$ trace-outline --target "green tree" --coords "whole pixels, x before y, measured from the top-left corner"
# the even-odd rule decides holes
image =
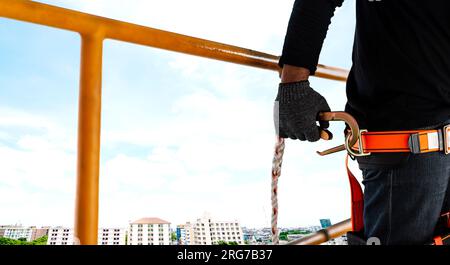
[[[3,237],[1,237],[0,240],[0,245],[16,245],[16,240],[11,239]]]
[[[172,232],[171,235],[171,241],[174,242],[177,240],[177,236],[175,232]]]
[[[4,237],[0,238],[0,245],[46,245],[47,243],[48,236],[44,236],[42,237],[37,239],[31,242],[27,242],[26,239],[27,238],[20,238],[17,240],[6,238]]]
[[[239,245],[238,243],[234,241],[228,242],[221,240],[220,239],[217,243],[217,245]]]
[[[280,231],[279,240],[287,240],[287,236],[288,232],[281,232]]]
[[[39,238],[29,243],[32,245],[47,245],[48,237],[47,235],[44,236]]]

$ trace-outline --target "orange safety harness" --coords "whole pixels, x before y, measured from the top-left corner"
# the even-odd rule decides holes
[[[433,130],[386,131],[380,132],[369,132],[366,130],[360,130],[356,121],[350,114],[343,112],[325,112],[319,114],[319,120],[326,121],[343,121],[348,125],[349,129],[347,132],[344,145],[339,146],[317,153],[322,156],[337,152],[346,150],[348,154],[346,158],[346,165],[351,193],[351,217],[352,231],[347,234],[350,243],[350,238],[361,244],[367,243],[363,237],[364,223],[363,217],[364,207],[364,198],[361,186],[356,178],[349,168],[348,161],[349,156],[353,159],[357,157],[370,155],[374,153],[410,152],[416,154],[439,151],[450,154],[450,125],[445,126],[443,129]],[[274,157],[272,165],[272,240],[273,244],[278,244],[279,240],[278,235],[277,223],[278,215],[278,202],[277,198],[278,190],[278,179],[281,173],[281,167],[285,145],[284,139],[277,137]],[[436,230],[437,234],[431,244],[436,245],[450,244],[450,212],[442,215]],[[321,138],[328,140],[332,138],[332,134],[325,130],[321,132]]]
[[[346,165],[351,191],[351,213],[352,233],[361,235],[364,228],[363,214],[364,208],[364,201],[362,189],[358,181],[349,168],[348,163],[348,157],[361,156],[366,156],[375,153],[410,152],[415,154],[442,151],[448,154],[450,150],[450,125],[446,125],[443,129],[433,130],[388,131],[380,132],[369,132],[365,130],[359,130],[358,141],[352,146],[346,159]],[[450,244],[450,212],[441,215],[438,225],[438,233],[431,244],[438,245]],[[348,151],[350,149],[346,146]]]

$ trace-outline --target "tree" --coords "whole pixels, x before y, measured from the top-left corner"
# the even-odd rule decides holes
[[[216,243],[219,245],[239,245],[238,243],[234,241],[228,242],[221,240],[220,240]]]
[[[15,243],[16,240],[11,239],[3,237],[1,237],[0,240],[0,245],[16,245],[16,241]]]
[[[27,242],[26,239],[27,238],[20,238],[17,240],[6,238],[4,237],[0,238],[0,245],[46,245],[47,243],[48,236],[44,236],[42,237],[37,239],[31,242]]]
[[[177,240],[177,236],[175,232],[172,232],[171,235],[171,241],[174,242]]]
[[[47,245],[48,238],[47,234],[46,236],[41,237],[29,243],[32,245]]]

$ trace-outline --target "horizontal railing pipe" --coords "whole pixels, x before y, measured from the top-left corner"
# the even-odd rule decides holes
[[[306,236],[302,238],[287,243],[287,245],[318,245],[326,242],[330,240],[341,236],[345,234],[352,229],[351,221],[352,220],[348,219],[341,222],[319,231],[311,235]]]
[[[86,35],[102,33],[105,38],[138,44],[166,50],[178,52],[234,63],[276,71],[280,71],[278,64],[279,56],[269,54],[235,46],[193,37],[116,20],[88,14],[63,8],[26,0],[0,0],[0,16],[7,18],[24,21],[76,32]],[[319,65],[315,76],[335,80],[345,81],[348,75],[348,71],[340,68]]]

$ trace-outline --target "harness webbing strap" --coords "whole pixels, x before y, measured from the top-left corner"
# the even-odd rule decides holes
[[[358,232],[363,230],[364,226],[363,216],[364,206],[363,192],[361,187],[358,181],[354,175],[349,168],[348,163],[348,154],[346,157],[346,167],[350,185],[351,195],[351,214],[352,232]]]

